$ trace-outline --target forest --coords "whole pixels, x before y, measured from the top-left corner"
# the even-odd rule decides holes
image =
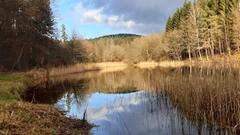
[[[35,68],[74,64],[74,63],[99,62],[115,62],[122,61],[130,63],[137,63],[143,61],[183,60],[187,59],[191,60],[195,58],[210,58],[216,55],[232,55],[240,51],[240,5],[238,0],[197,0],[193,2],[186,1],[182,7],[177,9],[175,13],[169,17],[166,26],[166,30],[155,34],[145,35],[144,36],[123,34],[106,36],[93,39],[82,39],[73,31],[70,37],[67,33],[64,23],[59,31],[56,27],[50,0],[1,0],[0,3],[1,6],[0,11],[1,16],[0,21],[0,71],[25,70]],[[59,38],[56,33],[61,33]]]
[[[192,57],[197,57],[201,58],[204,56],[208,58],[210,56],[225,54],[230,55],[236,52],[240,52],[240,4],[238,0],[198,0],[193,3],[189,2],[185,2],[184,6],[176,11],[174,15],[169,17],[169,19],[166,25],[166,38],[169,45],[170,51],[169,55],[173,58],[176,58],[180,60],[186,58],[192,59]]]
[[[240,134],[240,83],[240,0],[181,0],[170,1],[166,0],[136,0],[141,2],[137,3],[133,0],[109,0],[103,1],[93,0],[84,6],[83,1],[68,0],[19,0],[0,0],[0,134],[47,135],[52,134],[56,135],[115,134],[157,134],[215,134]],[[148,23],[141,25],[134,24],[133,17],[127,22],[121,12],[115,16],[113,11],[105,12],[103,8],[94,7],[94,4],[103,4],[106,9],[112,5],[111,9],[119,10],[118,7],[123,8],[124,12],[130,7],[137,18],[143,17],[142,23],[157,18],[163,18],[162,14],[157,16],[148,13],[149,18],[135,10],[137,6],[156,12],[162,12],[158,6],[168,3],[167,8],[162,10],[174,9],[171,15],[166,15],[165,22],[165,28],[155,33],[128,33],[112,34],[118,32],[111,30],[110,35],[99,35],[110,32],[104,28],[108,25],[109,29],[118,28],[111,26],[117,24],[122,27],[144,26],[148,28]],[[78,28],[71,30],[68,16],[61,14],[67,21],[60,21],[54,10],[55,3],[60,2],[61,8],[65,8],[66,1],[77,4],[78,10],[77,15],[82,14],[86,23],[91,23],[87,29]],[[80,34],[85,32],[86,36],[98,35],[101,37],[82,38]],[[66,10],[72,11],[72,4]],[[156,19],[155,24],[162,26]],[[89,3],[93,8],[86,7]],[[106,1],[112,3],[106,6]],[[149,30],[153,29],[149,24]]]
[[[45,67],[49,65],[69,64],[70,57],[68,54],[69,50],[67,47],[64,47],[59,44],[54,35],[55,33],[55,24],[53,15],[52,10],[50,6],[50,0],[1,0],[0,3],[0,53],[0,70],[6,71],[13,70],[24,70],[36,67]]]

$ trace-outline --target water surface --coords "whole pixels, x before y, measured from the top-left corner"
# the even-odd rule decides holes
[[[123,71],[109,73],[93,74],[84,75],[78,74],[66,76],[59,78],[53,78],[50,83],[53,85],[49,87],[53,93],[43,91],[45,90],[31,91],[27,95],[34,95],[34,102],[52,104],[61,110],[66,111],[67,116],[76,118],[85,119],[97,126],[90,131],[96,135],[161,135],[207,135],[226,135],[231,134],[229,127],[237,123],[237,113],[240,112],[236,102],[238,98],[236,97],[230,99],[231,94],[239,91],[240,86],[239,83],[240,78],[239,71],[234,70],[218,69],[192,68],[187,67],[175,69],[130,69]],[[42,94],[45,94],[45,98],[43,98]]]
[[[68,111],[68,116],[72,116],[78,118],[83,118],[84,112],[86,111],[88,121],[98,126],[92,129],[92,133],[96,135],[147,135],[145,134],[154,135],[181,135],[204,134],[219,134],[224,132],[217,129],[212,129],[204,125],[196,125],[182,116],[171,104],[168,98],[164,96],[156,97],[155,95],[145,91],[139,91],[139,92],[123,94],[112,94],[94,93],[86,95],[86,99],[80,100],[74,98],[74,95],[70,95],[71,99],[71,103],[69,103],[68,98],[69,95],[65,95],[56,105],[57,107]]]

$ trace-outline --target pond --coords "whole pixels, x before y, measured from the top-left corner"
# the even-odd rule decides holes
[[[185,67],[181,68],[170,68],[140,69],[134,68],[121,71],[101,73],[95,72],[83,74],[74,74],[50,79],[46,88],[40,89],[29,90],[23,98],[28,101],[53,105],[60,110],[65,111],[67,116],[87,120],[96,126],[90,132],[95,135],[161,135],[190,135],[194,134],[203,135],[227,135],[239,133],[239,129],[238,124],[240,116],[240,90],[240,72],[237,70],[232,70],[221,68],[200,68]]]

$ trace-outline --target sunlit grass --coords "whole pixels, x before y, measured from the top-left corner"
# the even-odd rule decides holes
[[[11,100],[19,100],[19,96],[18,98],[19,93],[25,86],[28,79],[26,75],[23,73],[0,73],[0,101]]]

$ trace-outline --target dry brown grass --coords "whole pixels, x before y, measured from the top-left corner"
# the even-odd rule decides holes
[[[123,62],[111,62],[109,63],[99,63],[95,64],[101,69],[100,71],[101,73],[112,72],[121,71],[127,68],[128,66],[129,65]]]
[[[239,69],[227,67],[223,68],[220,66],[215,66],[211,65],[208,69],[204,66],[196,68],[190,67],[176,68],[165,68],[145,69],[143,70],[139,69],[127,70],[104,74],[85,74],[88,78],[86,83],[87,85],[83,88],[88,92],[123,92],[127,90],[147,90],[151,92],[159,92],[161,95],[163,91],[171,100],[174,105],[183,115],[183,116],[192,121],[205,124],[213,125],[213,127],[217,127],[229,130],[238,134],[240,130],[239,121],[240,123],[240,82],[240,73]],[[71,74],[70,78],[61,78],[64,80],[69,80],[73,82],[83,78],[78,76],[86,76],[84,75],[80,75],[72,76]],[[96,75],[100,75],[97,78]]]
[[[154,61],[150,61],[148,62],[140,62],[137,64],[135,66],[142,69],[153,68],[155,68],[159,66],[159,63],[158,63]]]
[[[185,65],[184,61],[162,61],[164,62],[159,62],[159,66],[165,68],[172,68],[183,67]]]
[[[198,58],[191,60],[193,61],[187,60],[180,61],[174,60],[170,61],[172,60],[157,62],[153,61],[149,62],[139,62],[139,63],[135,65],[140,68],[154,68],[158,67],[167,68],[178,68],[186,66],[203,67],[209,68],[212,67],[217,68],[215,67],[224,68],[240,68],[240,54],[235,54],[230,56],[226,55],[217,55],[208,59],[206,58],[201,58],[203,59]]]
[[[172,60],[158,62],[154,61],[143,61],[136,64],[134,66],[142,69],[149,68],[163,67],[164,68],[175,68],[187,66],[204,67],[210,67],[212,66],[217,67],[215,66],[222,67],[231,67],[240,68],[240,54],[235,54],[231,56],[223,55],[217,55],[208,59],[204,58],[200,59],[198,58],[191,61],[187,60],[181,61],[170,61]],[[54,68],[50,68],[48,73],[45,69],[38,69],[29,71],[28,74],[32,76],[32,78],[38,79],[39,78],[45,78],[47,75],[51,77],[52,76],[59,76],[67,74],[81,73],[85,72],[94,71],[107,71],[105,72],[111,71],[115,71],[122,70],[132,65],[130,65],[124,62],[104,62],[100,63],[89,63],[77,64],[73,65]]]
[[[58,78],[54,80],[57,82],[68,80],[70,79],[68,79],[72,74],[73,76],[73,80],[80,79],[82,79],[90,74],[85,74],[87,73],[91,73],[91,77],[93,73],[94,74],[96,75],[102,73],[120,71],[125,69],[129,66],[126,63],[122,62],[105,62],[103,63],[90,63],[78,64],[62,67],[52,68],[47,71],[48,70],[42,69],[32,70],[27,73],[32,79],[33,77],[33,82],[32,86],[40,85],[52,79],[53,78]],[[68,76],[66,80],[64,76]],[[94,71],[98,71],[98,73],[96,72]]]
[[[17,103],[7,103],[5,104],[1,103],[0,108],[0,134],[7,135],[42,135],[84,135],[89,133],[89,128],[90,130],[91,126],[85,122],[78,120],[65,117],[64,114],[58,111],[51,106],[45,105],[34,105],[27,103],[23,103],[19,102]]]
[[[49,70],[49,76],[57,76],[67,74],[80,73],[84,72],[93,71],[100,70],[100,68],[94,64],[90,64],[92,63],[88,64],[77,64],[65,67],[61,67],[53,68]]]
[[[240,134],[240,95],[239,97],[240,89],[240,74],[239,70],[222,69],[190,68],[184,69],[179,69],[174,72],[170,74],[162,75],[162,79],[159,78],[161,82],[157,88],[166,93],[171,99],[174,105],[189,119],[196,122],[203,123],[207,123],[214,126],[229,130],[235,133]]]
[[[52,68],[48,69],[48,71],[44,69],[36,69],[32,70],[27,73],[28,74],[33,78],[37,79],[41,78],[45,78],[47,76],[52,77],[61,76],[67,74],[83,73],[93,71],[108,70],[112,70],[110,69],[116,70],[117,68],[122,69],[127,67],[128,66],[126,63],[122,62],[106,62],[102,63],[88,63],[78,64],[67,66]]]

